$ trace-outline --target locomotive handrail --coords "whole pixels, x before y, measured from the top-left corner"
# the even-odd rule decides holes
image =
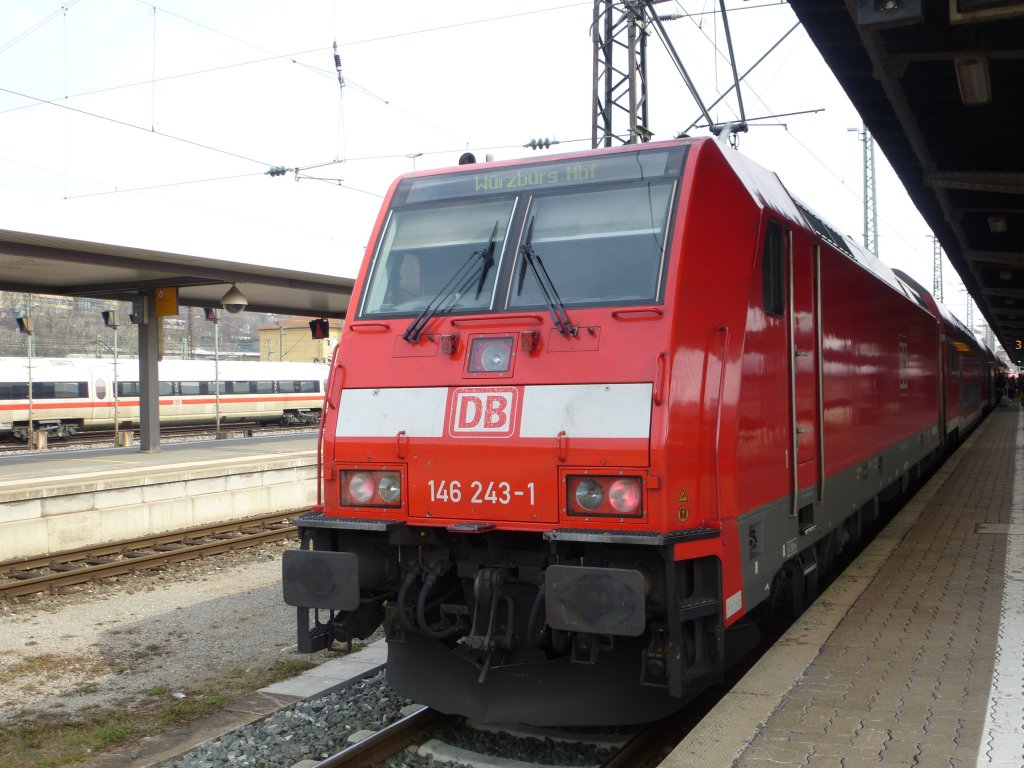
[[[701,416],[702,430],[706,429],[710,432],[707,449],[710,451],[709,462],[714,469],[713,476],[713,501],[708,507],[714,511],[716,522],[721,525],[721,480],[720,451],[724,385],[726,370],[726,360],[730,338],[730,329],[723,325],[716,327],[709,337],[705,347],[701,389],[704,394],[703,403],[703,412]],[[713,361],[717,361],[717,371],[712,368]]]
[[[818,490],[817,499],[819,503],[823,503],[826,483],[824,426],[825,422],[824,395],[824,377],[822,353],[824,346],[821,316],[822,309],[821,264],[820,244],[815,244],[814,253],[815,305],[814,309],[816,330],[815,339],[816,344],[815,355],[815,372],[818,404],[817,413],[817,421],[815,438],[818,448]]]
[[[326,402],[329,407],[334,410],[338,409],[340,401],[340,394],[343,388],[344,374],[344,366],[340,364],[332,368],[327,384]]]
[[[499,323],[503,325],[511,324],[516,321],[530,321],[536,324],[542,324],[544,321],[544,316],[535,314],[521,314],[517,315],[503,315],[496,317],[481,317],[459,318],[453,318],[449,321],[452,326],[476,324],[490,324]]]
[[[718,401],[716,407],[715,438],[715,454],[716,514],[719,525],[721,525],[721,466],[720,457],[724,384],[726,369],[726,360],[730,338],[730,329],[726,326],[720,326],[716,329],[716,333],[721,334],[722,343],[721,348],[722,359],[719,373],[718,392]]]
[[[323,443],[325,426],[328,409],[337,410],[343,376],[343,365],[335,365],[340,347],[336,345],[332,353],[325,393],[324,407],[319,426],[317,444],[317,506],[322,508],[323,502],[323,475],[324,471],[323,452]],[[338,379],[338,387],[334,390],[333,383]],[[332,393],[337,395],[332,402]]]
[[[352,323],[346,326],[346,330],[369,330],[375,328],[380,329],[380,331],[388,331],[391,327],[390,323],[382,321],[363,321]]]
[[[664,399],[665,385],[665,379],[667,358],[666,353],[662,352],[657,355],[654,388],[652,396],[654,404],[658,406],[662,405]]]
[[[657,307],[644,307],[637,308],[613,310],[611,313],[612,319],[627,320],[650,320],[659,319],[664,316],[664,311]]]

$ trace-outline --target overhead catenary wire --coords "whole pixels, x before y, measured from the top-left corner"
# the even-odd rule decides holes
[[[188,185],[240,179],[263,175],[263,171],[252,173],[201,179],[172,182],[128,188],[117,188],[97,192],[83,193],[65,196],[66,199],[76,199],[134,192],[147,191]]]
[[[69,191],[70,139],[70,133],[68,129],[68,117],[65,112],[64,139],[64,196],[67,197]],[[67,21],[67,10],[62,15],[62,23],[64,79],[64,85],[65,99],[67,98],[69,74],[68,58]]]
[[[344,112],[344,101],[345,81],[343,73],[342,63],[340,55],[338,51],[337,40],[333,40],[333,56],[339,85],[338,106],[337,133],[337,140],[338,144],[336,154],[337,157],[342,157],[345,152],[345,134],[344,127],[345,123]]]
[[[271,59],[285,58],[287,57],[264,47],[196,21],[164,8],[160,8],[144,0],[137,0],[138,2],[151,8],[155,11],[159,10],[167,15],[203,29],[212,33],[226,38],[245,46],[250,47],[265,53],[271,54]],[[311,66],[294,61],[300,66],[311,68]]]
[[[760,57],[738,78],[738,82],[743,82],[770,54],[776,50],[787,37],[801,26],[798,22],[792,26]],[[728,96],[736,87],[735,82],[712,103],[708,106],[708,110],[712,109]],[[682,131],[680,135],[684,135],[697,126],[699,122],[699,118]],[[760,96],[756,96],[763,105],[764,103]]]
[[[152,37],[152,71],[150,89],[151,87],[151,130],[155,130],[156,120],[156,80],[157,58],[157,10],[154,6],[151,11],[153,20]]]
[[[31,100],[92,118],[105,121],[125,127],[162,137],[195,147],[265,166],[269,165],[268,163],[240,154],[208,145],[199,142],[141,126],[111,117],[87,111],[51,100],[19,92],[11,89],[0,87],[0,92]]]
[[[382,199],[381,194],[347,184],[340,178],[315,176],[305,173],[305,171],[341,164],[408,158],[411,152],[397,152],[392,154],[345,158],[299,167],[271,166],[269,170],[237,175],[170,182],[129,188],[119,188],[97,192],[69,195],[68,199],[84,198],[116,194],[155,190],[165,188],[262,176],[280,176],[292,173],[297,180],[312,180],[324,182],[349,190]],[[473,152],[482,152],[519,149],[530,145],[512,144],[488,146],[472,147]],[[464,146],[416,153],[420,155],[454,155],[464,151]],[[588,137],[555,141],[550,141],[550,144],[565,144],[590,142]]]
[[[409,117],[456,139],[465,141],[466,146],[459,149],[468,148],[471,142],[399,106],[392,101],[343,76],[335,42],[335,73],[330,73],[321,68],[302,63],[296,57],[325,49],[317,48],[297,53],[281,54],[143,0],[137,1],[148,9],[153,18],[153,42],[151,75],[149,80],[70,95],[65,87],[64,101],[72,98],[142,85],[147,85],[151,90],[150,126],[148,130],[142,126],[60,103],[55,100],[0,88],[3,91],[31,100],[31,106],[48,105],[164,137],[196,147],[264,165],[262,161],[197,141],[156,130],[156,85],[160,82],[187,77],[284,58],[317,74],[336,76],[342,89],[349,83],[358,91]],[[157,11],[271,55],[258,60],[161,77],[156,77],[157,55]],[[546,13],[581,6],[587,3],[578,2],[550,8],[476,19],[355,41],[351,45],[357,45],[374,41],[434,32],[473,25],[497,22],[516,17]],[[65,13],[77,0],[73,0],[6,45],[0,51],[4,50],[37,29]],[[156,189],[162,187],[217,180],[229,177],[217,177],[189,182],[172,182],[120,189],[120,191]],[[339,102],[339,132],[343,131],[343,111]],[[84,197],[90,194],[71,196],[65,193],[65,197]],[[336,179],[331,181],[342,186]],[[26,108],[22,106],[13,109]]]
[[[346,81],[342,75],[337,43],[334,43],[335,72],[331,72],[323,68],[301,62],[296,57],[325,50],[321,47],[297,53],[281,54],[256,44],[142,0],[136,0],[147,7],[153,16],[153,71],[149,80],[76,94],[74,98],[148,84],[152,92],[151,123],[155,129],[155,85],[161,81],[199,75],[252,64],[284,59],[317,75],[337,77],[343,91]],[[156,15],[157,11],[259,51],[270,54],[268,58],[207,69],[156,79]],[[383,97],[353,81],[353,88],[406,115],[436,130],[458,139],[464,139]],[[494,21],[558,9],[543,9],[536,11],[475,20],[454,25],[461,26]],[[14,108],[21,109],[41,103],[54,103],[49,99],[34,96],[36,104]],[[418,34],[442,28],[435,28],[430,30],[417,30],[402,34]],[[65,100],[72,97],[65,93]]]
[[[154,79],[122,84],[70,94],[67,98],[76,98],[104,93],[178,79],[197,76],[274,61],[280,59],[287,59],[292,63],[310,70],[316,74],[329,74],[325,70],[299,61],[297,57],[321,54],[331,48],[323,46],[285,53],[277,53],[247,41],[146,2],[138,0],[142,4],[212,32],[271,55],[265,57],[161,77]],[[522,16],[554,12],[574,7],[589,6],[589,2],[577,2],[559,6],[493,17],[488,17],[434,27],[412,30],[375,37],[342,42],[342,47],[356,46],[398,38],[431,33],[459,27],[503,21]],[[0,48],[0,53],[57,16],[81,0],[70,0],[60,9],[29,30]],[[19,106],[1,113],[27,108]]]
[[[563,5],[497,16],[471,20],[415,30],[400,32],[352,41],[344,42],[342,46],[354,46],[422,34],[426,34],[479,24],[504,21],[525,16],[554,12],[577,7],[591,7],[593,3],[589,1],[583,2],[574,2]]]
[[[787,125],[779,122],[780,126],[787,128],[786,135],[830,175],[839,182],[846,192],[863,204],[860,195],[853,189],[797,136]],[[747,122],[776,119],[793,115],[822,113],[825,109],[812,109],[793,112],[779,113],[771,108],[760,94],[748,85],[748,89],[767,110],[771,114],[760,117],[747,118]],[[711,40],[702,24],[697,23],[694,17],[707,14],[717,14],[723,11],[704,11],[698,14],[686,13],[680,3],[676,0],[676,5],[682,12],[674,16],[681,18],[689,18],[700,32],[720,56],[727,58],[715,42]],[[790,27],[774,45],[767,51],[738,79],[742,81],[787,38],[801,25],[797,23]],[[883,219],[893,236],[901,240],[913,249],[913,244],[899,230]],[[701,117],[706,119],[706,115],[702,115],[690,123],[688,127],[677,135],[684,136],[691,130],[700,125]],[[714,102],[706,109],[710,110],[718,105],[734,88],[730,87]],[[741,9],[746,10],[753,7],[744,5]],[[713,127],[709,120],[708,127]]]
[[[65,15],[70,8],[77,4],[81,0],[68,0],[56,10],[52,12],[35,24],[16,36],[0,47],[0,54],[2,54],[48,24],[55,19]]]
[[[150,79],[68,94],[66,98],[73,99],[108,93],[120,90],[140,87],[209,74],[273,61],[279,59],[286,58],[295,63],[294,57],[324,52],[330,49],[322,46],[312,49],[240,62],[170,75]],[[3,114],[40,106],[38,103],[19,106],[0,111]]]
[[[489,23],[499,23],[506,19],[519,16],[541,16],[551,13],[579,7],[590,7],[591,1],[567,3],[551,8],[506,14],[489,18],[471,19],[463,21],[436,25],[419,29],[404,31],[399,31],[387,34],[367,37],[362,39],[345,41],[343,37],[338,40],[339,53],[345,55],[344,48],[366,44],[370,44],[377,41],[435,33],[456,28]],[[336,69],[328,66],[326,61],[320,58],[316,63],[323,66],[312,66],[307,62],[296,61],[301,57],[312,55],[322,57],[331,46],[326,45],[312,47],[306,51],[302,51],[286,54],[275,54],[264,57],[254,57],[252,61],[237,63],[190,72],[158,77],[155,67],[149,78],[134,85],[146,85],[152,88],[157,84],[170,80],[198,75],[217,71],[248,66],[260,62],[270,62],[284,59],[289,63],[301,66],[311,73],[337,79],[338,73]],[[268,164],[258,158],[247,157],[248,152],[236,153],[231,151],[232,147],[228,146],[221,149],[203,142],[189,139],[182,139],[169,133],[159,133],[150,129],[117,120],[110,120],[110,122],[126,125],[157,135],[165,136],[174,140],[186,142],[195,146],[220,152],[228,156],[238,157],[258,164],[261,169],[250,174],[241,174],[241,176],[256,176],[261,175]],[[364,153],[360,156],[346,158],[346,162],[362,162],[377,159],[393,158],[398,159],[408,155],[408,151],[396,151],[392,153],[382,153],[378,154]],[[141,187],[132,187],[132,189],[154,189],[164,186],[180,186],[191,183],[196,184],[230,178],[230,176],[219,176],[213,179],[197,179],[193,181],[173,181],[162,184],[152,184]],[[380,96],[357,82],[353,87],[357,92],[375,99],[396,109],[401,109],[387,98]],[[233,35],[222,33],[218,30],[203,24],[196,25],[224,37],[252,47],[257,50],[267,50]],[[721,12],[716,8],[709,6],[698,13],[685,14],[689,16],[710,16]],[[70,2],[65,2],[61,10],[50,15],[55,19],[64,14],[67,9],[78,4],[78,0],[70,0]],[[343,180],[320,178],[313,179],[309,174],[303,174],[308,178],[341,187],[345,186]],[[463,150],[467,148],[461,146],[455,149],[434,150],[423,153],[436,156]],[[57,99],[38,99],[30,97],[34,104],[54,106]],[[510,143],[492,147],[497,150],[521,148],[521,143],[515,144]],[[778,3],[773,3],[756,6],[745,4],[739,10],[745,10],[778,5]],[[170,11],[164,11],[168,14],[184,20],[191,24],[193,21]],[[158,9],[158,6],[140,0],[140,4],[149,9]],[[0,48],[1,53],[18,41],[13,40]],[[333,148],[325,147],[325,154],[334,154]],[[65,89],[65,98],[74,98],[79,94],[68,94]],[[349,82],[351,72],[345,71],[345,82]],[[162,114],[163,121],[169,126],[168,115]],[[347,110],[351,113],[351,93]],[[156,123],[154,108],[151,122]],[[463,138],[451,134],[453,138],[459,140]],[[161,26],[161,42],[163,39],[163,26]],[[92,114],[85,110],[78,110],[86,114]],[[100,115],[96,115],[105,120],[110,119]],[[580,141],[581,146],[586,143],[585,139]],[[76,8],[76,12],[81,12],[82,8]],[[404,114],[412,114],[407,111],[402,110]],[[567,145],[571,140],[563,140]],[[35,89],[23,89],[30,92]],[[413,147],[418,151],[422,147]],[[129,191],[125,187],[120,191]],[[128,85],[115,87],[132,87]],[[101,89],[107,91],[115,88]],[[160,56],[163,64],[164,56]],[[477,147],[469,147],[476,151]],[[75,30],[73,24],[70,29]],[[139,119],[140,124],[144,121]],[[487,142],[478,142],[482,144]]]

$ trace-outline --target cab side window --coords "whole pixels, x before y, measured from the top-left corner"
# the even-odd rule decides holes
[[[764,310],[771,315],[780,316],[784,315],[784,264],[784,234],[781,224],[773,219],[769,219],[767,226],[762,257],[762,282]]]

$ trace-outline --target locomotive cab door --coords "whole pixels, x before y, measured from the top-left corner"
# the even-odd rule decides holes
[[[803,232],[786,230],[789,294],[788,307],[791,435],[792,477],[792,503],[791,514],[795,515],[812,501],[822,501],[824,488],[824,464],[821,361],[821,329],[820,246]],[[810,490],[814,498],[800,495]]]

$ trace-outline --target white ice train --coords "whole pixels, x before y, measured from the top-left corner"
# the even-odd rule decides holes
[[[65,437],[82,430],[114,428],[116,383],[116,420],[123,429],[139,423],[139,388],[138,359],[118,359],[116,377],[112,359],[58,358],[33,358],[30,371],[28,358],[0,357],[0,438],[27,439],[30,404],[33,429],[45,431],[55,437]],[[220,361],[216,369],[214,361],[166,360],[159,362],[159,408],[161,424],[197,424],[214,421],[218,410],[217,383],[219,378],[219,409],[222,422],[254,421],[263,423],[312,424],[319,420],[328,365],[319,363]],[[31,372],[31,402],[28,395]]]

